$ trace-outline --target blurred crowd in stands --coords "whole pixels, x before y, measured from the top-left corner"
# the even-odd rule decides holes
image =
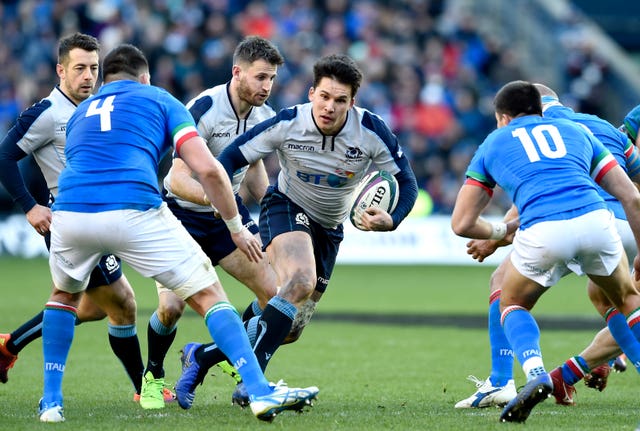
[[[278,46],[287,62],[281,67],[269,102],[275,110],[306,101],[312,75],[311,66],[319,56],[333,52],[346,52],[359,62],[366,78],[356,98],[356,103],[382,116],[392,127],[413,165],[420,187],[431,195],[434,214],[449,214],[464,176],[464,171],[476,148],[495,127],[492,100],[496,90],[510,80],[528,78],[519,71],[516,53],[493,35],[478,31],[476,17],[448,9],[446,0],[166,0],[103,0],[90,2],[75,0],[4,0],[0,5],[0,132],[4,135],[22,109],[48,94],[56,81],[55,71],[57,39],[76,30],[99,37],[103,54],[121,42],[134,43],[146,53],[150,61],[152,83],[166,89],[184,103],[206,88],[229,80],[234,47],[245,35],[256,34],[269,38]],[[510,204],[498,192],[494,212],[499,214]],[[268,167],[271,175],[276,173],[277,165],[272,162]]]

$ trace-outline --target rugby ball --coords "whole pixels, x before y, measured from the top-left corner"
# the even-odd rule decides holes
[[[396,178],[388,172],[384,171],[372,171],[363,178],[353,192],[353,201],[351,205],[350,216],[350,220],[355,227],[362,230],[360,222],[362,213],[370,206],[377,206],[389,213],[393,211],[397,204],[399,196],[399,187]]]

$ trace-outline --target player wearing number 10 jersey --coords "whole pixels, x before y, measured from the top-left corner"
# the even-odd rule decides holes
[[[500,421],[524,422],[534,407],[553,392],[553,383],[544,366],[540,345],[540,331],[530,311],[542,294],[568,273],[587,274],[624,315],[636,339],[640,339],[640,297],[629,274],[629,266],[611,214],[596,187],[597,182],[622,203],[637,245],[640,241],[640,193],[604,145],[580,126],[570,120],[543,118],[539,91],[532,83],[515,80],[501,88],[494,100],[498,130],[492,132],[478,149],[466,172],[468,179],[459,191],[451,221],[454,233],[468,238],[500,240],[516,230],[511,255],[505,262],[505,270],[500,297],[501,322],[508,341],[520,363],[527,378],[527,385],[505,406]],[[498,184],[509,194],[517,209],[521,219],[504,223],[489,223],[480,216],[489,202],[492,190]],[[634,269],[640,272],[640,257],[634,259]]]
[[[491,133],[477,151],[466,173],[469,180],[492,185],[498,184],[510,195],[519,212],[521,229],[525,229],[538,222],[571,218],[594,210],[607,208],[588,172],[598,181],[614,160],[603,144],[575,123],[565,119],[550,119],[540,116],[528,115],[513,119],[510,124]],[[547,174],[539,179],[537,173],[543,170]],[[592,165],[594,152],[596,160],[603,162]]]

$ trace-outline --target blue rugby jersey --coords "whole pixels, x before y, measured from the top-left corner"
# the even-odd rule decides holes
[[[592,114],[577,113],[570,108],[560,104],[550,104],[543,112],[544,118],[563,118],[571,120],[586,127],[612,154],[620,166],[631,176],[637,173],[638,166],[633,166],[638,163],[638,150],[624,133],[605,120]],[[599,192],[615,215],[617,219],[626,220],[627,218],[621,203],[614,197],[608,193],[603,188],[598,187]]]
[[[65,151],[67,163],[59,178],[59,194],[52,209],[82,212],[99,212],[117,209],[135,209],[144,210],[160,206],[162,201],[158,187],[157,172],[159,163],[164,154],[173,146],[178,151],[182,142],[197,134],[193,118],[185,106],[163,89],[129,80],[122,80],[103,85],[97,94],[80,104],[67,125],[67,139]]]
[[[544,118],[532,115],[513,119],[510,124],[492,132],[479,147],[466,172],[467,178],[493,188],[497,183],[509,195],[519,211],[522,230],[540,221],[569,219],[600,208],[608,208],[599,193],[596,185],[604,174],[618,163],[602,143],[577,124],[569,120]]]

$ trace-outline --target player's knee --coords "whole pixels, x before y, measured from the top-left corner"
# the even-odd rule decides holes
[[[137,305],[134,292],[128,282],[123,281],[118,284],[110,285],[115,288],[115,294],[111,297],[116,307],[108,307],[112,310],[108,313],[111,318],[117,320],[117,324],[129,324],[135,322],[137,313]]]
[[[316,276],[308,271],[298,270],[287,284],[287,290],[290,292],[295,292],[295,302],[307,300],[314,290],[316,283]]]
[[[504,276],[504,271],[500,265],[491,275],[490,280],[490,292],[492,293],[499,289],[501,287]]]
[[[130,295],[123,299],[122,306],[122,311],[123,317],[127,322],[126,324],[135,322],[137,314],[137,304],[134,295]]]
[[[157,311],[158,317],[163,324],[168,327],[174,326],[183,314],[186,303],[175,295],[162,295]]]

